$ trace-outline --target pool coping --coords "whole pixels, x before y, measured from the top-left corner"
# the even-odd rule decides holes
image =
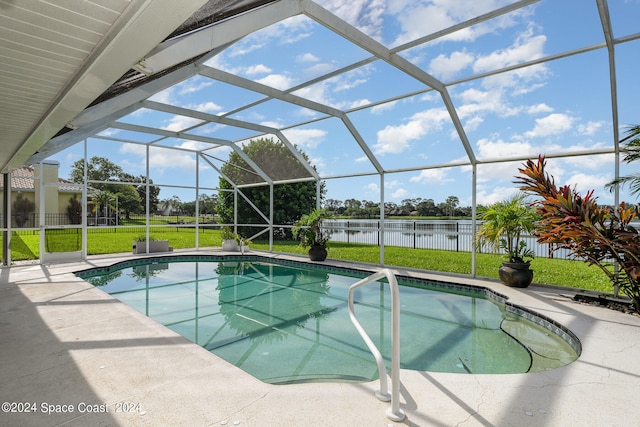
[[[528,289],[509,288],[492,281],[392,268],[399,275],[485,287],[505,296],[510,303],[541,314],[573,331],[582,343],[582,353],[578,360],[564,367],[538,373],[499,375],[449,374],[401,370],[401,407],[407,414],[407,420],[396,424],[384,416],[388,404],[374,399],[377,382],[276,385],[265,384],[72,275],[74,271],[132,259],[131,254],[91,257],[88,261],[53,265],[23,265],[0,269],[0,374],[4,380],[0,390],[3,402],[37,402],[37,413],[0,413],[0,422],[15,425],[81,425],[102,423],[116,425],[235,425],[259,426],[348,424],[373,426],[404,425],[507,425],[530,426],[553,425],[628,425],[636,419],[635,398],[640,390],[640,344],[636,343],[640,327],[639,317],[574,302],[569,291],[531,285]],[[57,403],[75,406],[75,412],[42,413],[42,403]],[[259,252],[262,257],[304,261],[303,257]],[[81,412],[78,405],[92,403],[108,412]],[[184,255],[223,254],[219,251],[179,251]],[[330,259],[324,263],[336,266],[355,265]],[[375,271],[380,267],[357,264],[357,269]]]

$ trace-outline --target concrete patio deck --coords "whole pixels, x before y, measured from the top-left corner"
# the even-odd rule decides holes
[[[572,302],[569,292],[534,286],[524,290],[512,289],[493,282],[445,277],[439,279],[496,288],[514,303],[529,308],[556,320],[573,331],[582,342],[583,354],[568,366],[541,373],[506,375],[465,375],[402,370],[401,407],[407,414],[406,421],[394,423],[385,417],[388,404],[374,398],[377,382],[280,385],[267,385],[74,276],[71,272],[132,258],[122,254],[115,256],[93,257],[89,261],[54,265],[23,265],[0,269],[0,401],[4,403],[0,418],[1,426],[219,426],[396,426],[640,426],[637,404],[640,393],[640,317]]]

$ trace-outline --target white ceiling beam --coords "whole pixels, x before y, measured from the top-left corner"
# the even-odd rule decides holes
[[[617,92],[617,86],[615,62],[615,44],[609,11],[609,8],[606,0],[596,0],[599,14],[608,51],[610,78],[611,101],[612,109],[612,121],[613,127],[614,145],[617,152],[619,149],[619,128]]]

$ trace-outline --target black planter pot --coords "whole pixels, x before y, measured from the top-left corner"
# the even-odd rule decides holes
[[[325,245],[315,245],[310,248],[308,253],[309,255],[309,259],[312,261],[323,261],[325,260],[327,256],[327,252],[326,247]]]
[[[521,288],[525,288],[529,286],[533,279],[533,270],[529,269],[530,263],[528,262],[524,263],[516,262],[515,263],[509,262],[503,262],[503,266],[499,268],[499,276],[502,282],[508,286]]]

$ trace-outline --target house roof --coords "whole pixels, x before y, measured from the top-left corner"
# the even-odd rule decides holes
[[[11,186],[13,191],[17,190],[20,191],[35,191],[34,181],[35,183],[35,175],[34,168],[30,166],[24,166],[11,172]],[[58,178],[58,190],[61,192],[82,192],[82,185],[62,178]],[[0,189],[4,189],[2,182],[0,182]],[[87,190],[93,191],[92,187]]]

